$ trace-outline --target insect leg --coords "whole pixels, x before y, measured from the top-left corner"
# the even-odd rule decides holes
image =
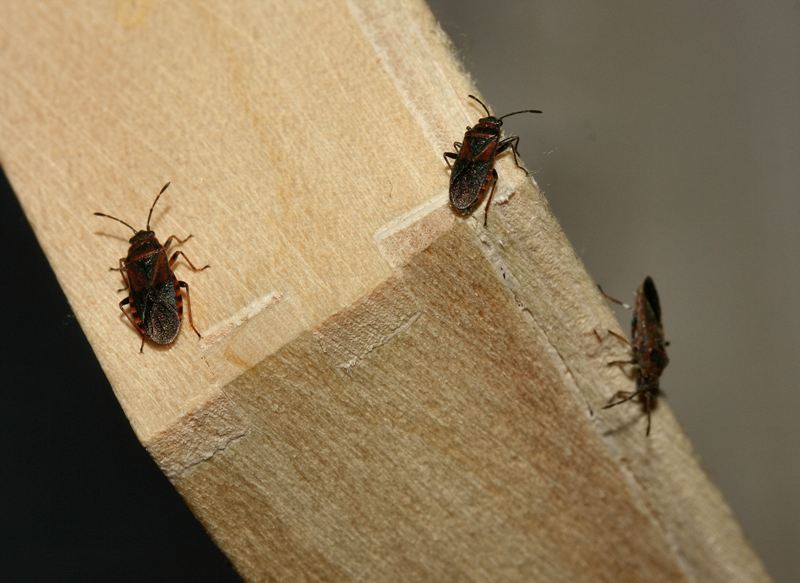
[[[450,159],[457,159],[458,157],[459,156],[455,153],[451,152],[446,152],[442,155],[449,168],[452,169],[452,166],[449,160]]]
[[[183,244],[194,236],[190,233],[186,238],[182,240],[175,235],[172,235],[165,241],[164,246],[165,250],[169,248],[173,241],[176,240],[178,245]]]
[[[178,286],[184,289],[186,293],[187,303],[187,308],[189,321],[192,328],[199,338],[203,338],[199,332],[194,325],[193,320],[191,305],[190,295],[189,291],[189,287],[187,283],[182,281],[178,281]]]
[[[125,284],[125,287],[118,289],[117,292],[121,292],[129,289],[129,282],[127,277],[127,273],[124,264],[125,258],[119,258],[119,267],[115,268],[108,268],[112,271],[119,271],[122,277]]]
[[[597,286],[601,294],[608,300],[627,309],[631,309],[631,306],[607,294],[599,284]]]
[[[626,376],[629,379],[633,380],[636,376],[636,371],[638,367],[635,360],[631,360],[627,361],[623,360],[618,360],[616,361],[611,361],[607,363],[607,366],[618,366]],[[634,365],[630,370],[626,370],[624,367],[627,365]]]
[[[645,402],[645,406],[647,417],[646,437],[650,435],[651,423],[652,395],[649,391],[644,394]]]
[[[498,155],[510,147],[517,167],[522,170],[528,174],[527,170],[522,166],[520,164],[518,158],[519,153],[518,150],[519,136],[511,136],[501,141],[498,146],[496,154]]]
[[[627,345],[630,346],[630,341],[625,337],[611,330],[607,330],[608,333]]]
[[[632,392],[624,391],[619,391],[613,395],[607,404],[602,409],[607,409],[618,405],[624,403],[645,392],[641,390],[630,391]],[[624,397],[619,400],[614,400],[619,398]]]
[[[606,366],[616,366],[629,365],[636,364],[636,361],[632,360],[618,360],[614,361],[609,361]]]
[[[497,182],[498,176],[496,170],[492,169],[491,177],[492,183],[491,191],[486,203],[485,210],[484,223],[484,227],[488,226],[487,225],[488,219],[488,215],[489,207],[493,197],[495,190]]]
[[[605,329],[607,334],[613,336],[626,345],[630,346],[630,341],[624,336],[609,329]],[[593,332],[599,343],[603,343],[603,338],[600,334],[596,328],[593,328]]]
[[[141,332],[140,328],[134,320],[129,313],[124,310],[124,306],[128,305],[130,303],[130,299],[131,298],[127,297],[119,302],[119,307],[122,312],[140,336],[141,340],[140,349],[140,353],[143,353],[144,336]]]
[[[210,267],[208,264],[201,268],[197,268],[182,251],[177,251],[170,257],[169,263],[171,268],[177,260],[179,256],[183,256],[183,257],[189,265],[194,271],[201,271],[206,269]]]

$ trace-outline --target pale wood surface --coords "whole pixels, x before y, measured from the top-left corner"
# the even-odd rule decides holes
[[[353,0],[346,2],[161,3],[8,4],[0,30],[2,162],[51,263],[137,434],[241,573],[252,580],[268,578],[450,579],[759,581],[767,578],[716,489],[708,482],[666,405],[658,408],[651,439],[644,439],[641,419],[634,407],[597,414],[599,404],[630,382],[604,364],[625,351],[612,337],[598,342],[593,330],[619,329],[532,183],[505,158],[489,228],[456,218],[446,207],[447,173],[441,154],[479,114],[464,99],[473,90],[424,4],[414,0],[393,3]],[[177,272],[189,282],[201,343],[185,330],[174,347],[137,354],[138,340],[116,309],[118,278],[106,270],[127,250],[125,228],[90,214],[102,210],[142,226],[153,195],[166,179],[174,182],[152,224],[159,235],[194,233],[184,250],[194,261],[213,264],[205,273]]]

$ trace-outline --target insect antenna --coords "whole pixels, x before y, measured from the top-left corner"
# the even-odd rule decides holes
[[[169,186],[170,186],[171,182],[169,180],[162,188],[159,192],[150,208],[147,221],[146,230],[149,231],[149,225],[154,208],[160,197]]]
[[[492,117],[492,115],[488,109],[488,107],[479,99],[475,96],[470,94],[468,97],[478,102],[485,110],[487,114],[487,116]]]
[[[131,225],[124,221],[120,219],[101,212],[95,212],[93,213],[95,216],[99,216],[111,219],[123,224],[124,225],[131,229],[134,233],[137,233],[137,230],[131,226]]]
[[[507,117],[522,113],[542,113],[542,111],[540,110],[528,109],[530,110],[522,110],[514,112],[504,115],[499,118],[497,118],[501,120]]]

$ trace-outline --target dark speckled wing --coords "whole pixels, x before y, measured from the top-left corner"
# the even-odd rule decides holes
[[[454,164],[449,188],[450,200],[454,208],[463,212],[467,212],[478,203],[483,189],[493,165],[493,158],[485,161],[466,160],[459,158]]]
[[[175,287],[173,281],[169,280],[133,295],[141,320],[144,334],[156,344],[168,344],[174,341],[178,334],[181,324],[181,320],[178,312]]]
[[[659,297],[654,283],[651,277],[647,276],[641,287],[641,292],[647,301],[647,303],[652,311],[652,315],[659,324],[661,323],[661,310]]]

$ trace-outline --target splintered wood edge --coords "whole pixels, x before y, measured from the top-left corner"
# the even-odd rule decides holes
[[[246,435],[248,431],[248,426],[238,409],[221,391],[214,397],[202,403],[167,430],[153,437],[146,447],[161,469],[169,478],[173,479],[183,474],[195,466],[209,459]]]

